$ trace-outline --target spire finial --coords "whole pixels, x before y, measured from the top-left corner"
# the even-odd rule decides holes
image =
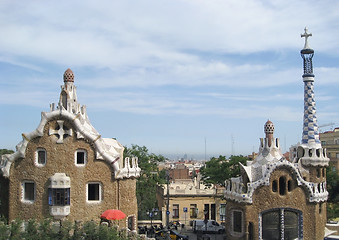
[[[301,34],[301,37],[305,37],[305,42],[304,49],[310,49],[309,45],[308,44],[308,37],[312,36],[312,33],[308,33],[308,30],[306,26],[304,29],[304,32],[305,30],[304,34]]]

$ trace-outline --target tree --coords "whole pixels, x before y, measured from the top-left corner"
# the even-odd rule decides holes
[[[328,168],[327,166],[326,180],[327,184],[326,182],[327,189],[329,193],[327,209],[328,218],[330,219],[338,217],[339,213],[339,176],[337,171],[331,166],[329,166]]]
[[[0,149],[0,156],[5,154],[9,154],[14,153],[14,151],[6,149]]]
[[[249,159],[241,155],[239,156],[233,156],[233,155],[228,159],[224,156],[221,155],[217,158],[213,157],[208,161],[205,164],[200,170],[200,172],[202,176],[202,181],[207,184],[218,184],[222,186],[225,186],[225,180],[230,179],[228,178],[239,176],[240,172],[239,162],[240,163],[246,164],[244,163]]]
[[[165,176],[164,171],[158,171],[158,163],[165,161],[165,157],[161,155],[156,155],[152,153],[148,153],[148,149],[144,146],[132,145],[131,148],[125,147],[124,156],[127,157],[138,157],[138,164],[141,169],[141,173],[139,178],[137,180],[136,187],[136,191],[138,206],[139,216],[142,218],[145,214],[147,210],[150,210],[158,207],[156,197],[156,193],[157,185],[165,183]]]

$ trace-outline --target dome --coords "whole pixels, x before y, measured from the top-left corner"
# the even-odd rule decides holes
[[[274,124],[269,120],[265,123],[264,130],[266,134],[273,134],[274,132]]]
[[[71,69],[68,68],[65,72],[63,76],[64,82],[74,82],[74,74]]]

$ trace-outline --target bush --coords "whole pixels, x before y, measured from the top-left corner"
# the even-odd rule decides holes
[[[28,240],[38,240],[42,239],[47,240],[80,240],[125,240],[129,239],[138,240],[138,235],[128,234],[125,229],[119,231],[115,225],[111,227],[104,225],[99,225],[93,221],[90,221],[83,224],[76,222],[73,224],[68,221],[60,221],[60,224],[53,223],[52,219],[45,219],[39,222],[34,219],[31,219],[26,222],[19,220],[12,221],[8,226],[5,221],[0,221],[0,240],[19,240],[23,239]]]

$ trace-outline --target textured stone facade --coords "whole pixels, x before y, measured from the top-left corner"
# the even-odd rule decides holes
[[[288,168],[275,169],[270,178],[270,185],[258,188],[253,195],[253,204],[239,203],[228,199],[226,212],[231,214],[233,210],[238,210],[243,213],[242,232],[241,234],[234,234],[232,230],[233,222],[232,224],[233,219],[231,215],[227,215],[226,219],[227,233],[227,239],[242,239],[246,240],[251,239],[255,240],[262,239],[261,230],[260,228],[262,219],[260,217],[263,212],[275,209],[287,209],[296,211],[302,213],[299,217],[299,222],[302,221],[301,228],[303,239],[313,239],[317,240],[323,239],[326,220],[326,202],[316,203],[310,203],[308,200],[308,194],[305,188],[297,186],[294,175]],[[287,184],[285,194],[281,195],[278,188],[274,193],[272,189],[274,180],[279,179],[284,176],[287,181],[291,180],[292,184],[289,191]],[[252,230],[249,229],[252,223]]]
[[[140,169],[137,165],[137,159],[122,158],[123,148],[115,139],[103,139],[90,124],[84,106],[80,108],[77,100],[73,74],[69,68],[64,75],[65,82],[60,95],[60,100],[57,108],[52,104],[50,113],[42,113],[40,124],[36,130],[27,134],[23,134],[23,141],[17,145],[17,150],[14,154],[3,155],[0,161],[0,183],[1,195],[0,214],[4,215],[10,221],[16,219],[28,220],[32,218],[39,219],[53,217],[57,220],[61,219],[86,221],[93,220],[99,223],[101,213],[108,209],[119,209],[127,215],[126,219],[119,221],[119,227],[128,227],[132,230],[136,230],[137,220],[136,179],[139,175]]]

